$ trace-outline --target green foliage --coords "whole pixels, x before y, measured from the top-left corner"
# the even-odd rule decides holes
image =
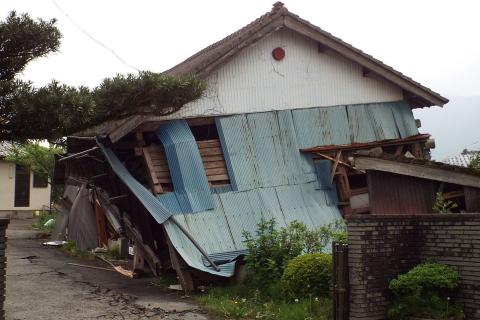
[[[437,192],[435,202],[433,208],[434,211],[440,213],[452,213],[452,210],[458,207],[458,204],[457,204],[453,202],[454,201],[446,200],[443,193],[441,192]]]
[[[28,14],[17,15],[15,11],[10,12],[5,21],[0,22],[0,80],[13,80],[16,74],[22,71],[27,64],[33,59],[44,56],[50,52],[57,51],[60,45],[61,33],[55,26],[56,20],[54,19],[47,21],[40,19],[36,21],[31,18]]]
[[[480,152],[475,152],[470,159],[470,161],[468,165],[468,168],[480,170]]]
[[[285,298],[291,301],[296,298],[300,298],[327,296],[330,291],[330,287],[332,274],[333,265],[332,256],[324,253],[319,253],[317,254],[307,254],[296,257],[289,262],[281,278],[281,287]]]
[[[77,250],[76,245],[76,244],[73,240],[69,240],[64,244],[62,245],[61,249],[66,253],[71,256],[84,259],[95,259],[95,256],[89,252],[85,251],[81,251]]]
[[[103,121],[107,119],[121,118],[133,114],[139,114],[146,113],[160,115],[171,113],[177,110],[185,104],[200,97],[206,87],[205,83],[197,77],[188,75],[177,77],[153,72],[143,71],[138,75],[128,74],[127,76],[119,75],[111,79],[105,79],[101,85],[95,89],[93,93],[97,106],[97,120]]]
[[[51,219],[52,219],[56,220],[58,216],[58,212],[54,210],[50,211],[42,211],[38,217],[36,222],[33,226],[34,229],[45,230],[50,230],[54,229],[55,225],[55,224],[45,227],[45,223]]]
[[[394,303],[389,309],[387,314],[389,319],[401,320],[406,319],[412,316],[430,319],[453,319],[457,320],[464,319],[463,309],[462,309],[461,305],[453,303],[450,298],[441,297],[437,294],[426,294],[428,295],[416,296],[407,296],[399,298]]]
[[[391,280],[389,287],[397,296],[412,295],[416,295],[418,296],[431,291],[452,290],[458,286],[458,273],[449,266],[432,262],[426,262],[415,267],[405,274],[399,276],[395,279]]]
[[[306,225],[298,221],[294,221],[284,228],[276,229],[276,221],[273,219],[258,223],[255,237],[248,232],[243,232],[244,241],[249,252],[245,259],[247,268],[252,272],[252,280],[257,286],[265,291],[270,286],[278,281],[281,277],[289,261],[303,253],[321,253],[330,244],[332,240],[338,240],[346,238],[345,225],[341,222],[337,221],[317,229],[309,230]]]
[[[54,160],[54,156],[57,154],[64,153],[62,149],[51,146],[46,147],[41,145],[37,142],[26,142],[22,143],[12,143],[10,147],[6,151],[6,160],[11,161],[17,164],[30,169],[32,171],[40,175],[48,176],[50,179],[53,178]]]
[[[0,22],[0,141],[24,141],[30,139],[45,139],[54,140],[108,120],[113,120],[136,114],[146,113],[164,115],[175,111],[185,104],[200,97],[205,89],[205,82],[195,76],[182,76],[178,77],[144,71],[136,75],[118,75],[110,79],[105,79],[102,84],[92,90],[86,87],[73,87],[61,84],[55,81],[44,87],[36,88],[29,82],[16,79],[17,74],[32,60],[58,50],[61,34],[55,25],[56,21],[33,20],[26,14],[19,16],[13,11],[4,22]]]
[[[389,318],[394,319],[404,319],[409,316],[428,316],[440,319],[445,319],[450,316],[461,318],[462,316],[461,307],[455,304],[451,301],[449,296],[458,285],[459,276],[457,272],[447,265],[440,264],[433,262],[426,262],[415,267],[405,274],[399,276],[395,279],[391,280],[389,287],[395,294],[396,300],[389,310]]]
[[[219,316],[225,319],[253,319],[276,320],[324,320],[331,319],[332,310],[331,309],[332,304],[330,298],[324,297],[311,297],[307,299],[299,299],[291,301],[285,301],[280,295],[274,298],[262,296],[258,290],[249,286],[241,285],[242,286],[219,287],[210,289],[208,293],[197,298],[198,302],[210,312]]]

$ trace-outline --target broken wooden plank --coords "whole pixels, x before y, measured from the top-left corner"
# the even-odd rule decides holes
[[[147,173],[152,190],[155,195],[157,195],[164,192],[159,181],[157,177],[157,174],[150,155],[148,148],[144,148],[142,149],[143,153],[143,159],[146,166],[148,172]]]
[[[194,285],[192,276],[188,268],[185,263],[172,244],[167,235],[166,237],[166,241],[168,245],[170,260],[173,268],[176,272],[179,279],[181,285],[186,295],[194,290]]]
[[[105,217],[102,211],[102,207],[98,199],[96,192],[93,192],[94,208],[96,218],[96,222],[98,239],[98,246],[101,247],[108,246],[107,230],[106,228],[105,221]]]
[[[342,152],[342,150],[340,150],[336,152],[336,154],[335,159],[331,169],[330,182],[330,184],[332,184],[334,179],[341,156]]]

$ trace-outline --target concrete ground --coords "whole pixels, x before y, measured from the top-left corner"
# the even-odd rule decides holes
[[[189,298],[182,298],[181,293],[169,291],[152,283],[159,282],[153,278],[129,279],[115,272],[75,267],[66,263],[70,262],[108,267],[100,261],[79,259],[67,256],[57,248],[42,246],[43,239],[39,238],[39,232],[29,229],[35,220],[31,219],[12,219],[7,230],[7,286],[5,306],[7,320],[41,319],[125,319],[204,320],[211,319]]]

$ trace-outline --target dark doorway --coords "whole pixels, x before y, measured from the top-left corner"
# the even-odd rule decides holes
[[[21,166],[17,165],[15,175],[15,188],[14,207],[29,207],[30,193],[30,170]]]

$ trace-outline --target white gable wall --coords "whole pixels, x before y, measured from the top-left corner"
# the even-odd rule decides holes
[[[387,82],[362,76],[362,67],[330,51],[319,53],[317,47],[317,43],[290,30],[280,30],[250,47],[244,50],[228,63],[211,74],[207,79],[208,88],[202,98],[186,105],[176,113],[169,117],[173,118],[211,115],[259,112],[265,111],[353,104],[396,101],[403,100],[402,90],[398,87]],[[281,61],[276,61],[271,57],[272,50],[277,47],[283,47],[286,53],[285,58]]]

